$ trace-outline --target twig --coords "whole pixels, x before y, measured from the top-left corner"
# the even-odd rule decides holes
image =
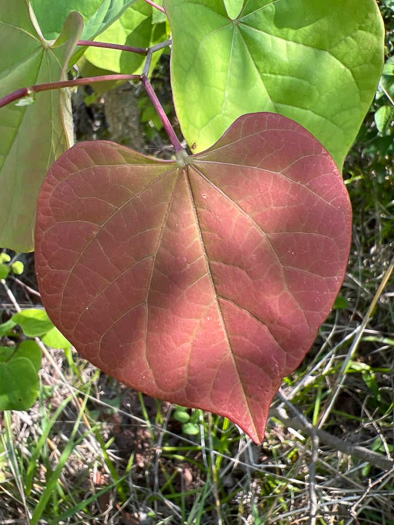
[[[39,298],[41,298],[41,297],[40,293],[33,288],[29,286],[22,281],[15,277],[12,277],[15,282],[30,293],[30,294],[34,295]]]
[[[356,509],[369,494],[373,488],[380,484],[394,474],[394,465],[391,470],[387,472],[386,472],[373,482],[372,483],[370,479],[367,489],[357,502],[351,507],[350,512],[351,515],[353,519],[357,520],[357,518]]]
[[[382,83],[380,81],[379,85],[390,102],[392,106],[393,105],[394,107],[394,101],[393,99],[388,92]]]
[[[149,48],[148,47],[147,57],[143,70],[142,75],[148,77],[151,65],[153,54],[153,53],[171,45],[172,44],[172,40],[170,39],[166,41],[158,44]]]
[[[278,393],[279,398],[290,408],[300,421],[306,428],[308,433],[312,438],[312,460],[309,466],[309,484],[310,504],[309,508],[310,516],[310,525],[316,525],[316,519],[318,507],[316,492],[316,466],[319,459],[319,436],[317,433],[316,429],[307,419],[287,398],[281,388]],[[303,429],[301,424],[299,429]],[[290,427],[294,425],[286,425]]]
[[[17,312],[19,312],[22,310],[21,309],[17,301],[16,300],[14,295],[8,286],[5,280],[3,279],[0,281],[3,286],[10,301],[14,307]]]
[[[157,44],[149,48],[148,52],[153,53],[166,47],[170,46],[172,43],[172,39],[168,39],[168,40]]]
[[[339,374],[340,379],[332,390],[331,394],[327,401],[325,409],[319,421],[319,429],[323,426],[329,415],[334,405],[346,378],[346,374],[349,364],[356,352],[360,341],[368,323],[382,293],[390,278],[394,268],[394,261],[389,266],[384,275],[380,285],[356,334],[356,336],[350,348]]]
[[[289,393],[286,399],[290,400],[295,397],[298,392],[310,384],[315,382],[316,378],[313,374],[318,373],[320,376],[325,374],[322,372],[318,372],[321,367],[329,360],[331,361],[334,356],[336,352],[344,343],[353,338],[357,332],[357,328],[351,332],[351,333],[347,335],[336,345],[330,350],[327,353],[309,372],[300,382],[295,385]],[[325,365],[325,369],[327,369],[327,365]]]
[[[148,55],[149,48],[143,48],[125,45],[109,43],[96,41],[91,41],[81,40],[78,42],[78,46],[89,47],[96,47],[108,49],[112,49],[139,54],[144,55]]]
[[[163,124],[163,126],[177,154],[180,156],[184,155],[187,156],[186,152],[175,133],[175,132],[157,96],[152,87],[151,83],[146,75],[142,75],[142,82]]]
[[[151,0],[145,0],[146,2],[155,8],[164,13],[166,13],[165,9],[161,6],[157,4]]]
[[[30,96],[35,93],[58,89],[83,85],[88,85],[93,83],[123,80],[141,80],[141,75],[135,75],[115,74],[113,75],[106,75],[95,77],[89,77],[63,81],[41,84],[19,89],[11,93],[0,99],[0,108],[25,97]]]
[[[19,89],[11,93],[0,99],[0,108],[18,100],[32,95],[36,93],[52,90],[92,84],[102,82],[125,80],[140,80],[143,84],[163,124],[165,130],[175,150],[178,160],[183,162],[187,156],[185,149],[181,144],[158,98],[153,89],[148,77],[150,67],[153,53],[170,45],[172,41],[170,40],[163,42],[149,48],[140,48],[129,46],[99,42],[80,40],[78,45],[85,46],[92,46],[133,52],[147,55],[147,59],[143,71],[143,75],[130,75],[122,74],[106,75],[95,77],[80,78],[71,80],[47,83],[35,85]]]
[[[275,417],[288,427],[292,427],[298,430],[304,431],[312,437],[314,432],[320,441],[334,449],[338,450],[361,461],[363,461],[383,470],[391,470],[394,466],[394,460],[383,456],[375,452],[369,450],[364,447],[354,445],[346,442],[332,435],[325,431],[318,428],[314,428],[306,418],[299,413],[303,418],[289,418],[284,410],[271,409],[270,416]]]

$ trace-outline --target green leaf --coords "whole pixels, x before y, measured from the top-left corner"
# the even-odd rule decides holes
[[[127,9],[119,19],[107,29],[104,33],[100,35],[100,41],[124,45],[146,48],[166,40],[166,34],[165,23],[158,26],[153,25],[153,12],[156,10],[144,0],[137,0],[133,6]],[[146,56],[127,52],[122,52],[118,50],[111,50],[91,47],[86,50],[84,57],[91,63],[97,67],[118,73],[137,74],[141,73],[146,59]],[[156,52],[153,57],[152,70],[160,56],[161,52]]]
[[[334,309],[340,310],[349,308],[349,304],[346,298],[342,296],[338,296],[336,300],[335,301],[333,308]]]
[[[186,423],[190,420],[190,416],[188,412],[184,409],[177,409],[174,413],[174,419],[182,423]]]
[[[0,362],[4,362],[10,360],[18,358],[24,358],[29,359],[32,363],[34,368],[37,373],[40,371],[42,364],[42,353],[38,345],[35,341],[27,340],[22,342],[19,346],[15,352],[15,347],[0,347]]]
[[[37,373],[41,370],[42,364],[42,354],[41,350],[38,345],[35,341],[28,340],[22,342],[19,347],[17,353],[17,357],[24,357],[30,359]]]
[[[383,74],[386,75],[390,76],[394,76],[394,56],[392,56],[386,61],[384,66],[383,69]]]
[[[52,348],[57,349],[64,349],[64,350],[72,348],[72,344],[66,339],[56,327],[54,327],[46,333],[42,338],[43,343]]]
[[[11,332],[12,334],[13,329],[16,325],[16,323],[11,319],[1,324],[0,325],[0,337],[3,337],[9,335]]]
[[[0,410],[27,410],[33,405],[37,397],[39,385],[39,380],[37,372],[31,360],[26,357],[15,357],[7,362],[0,362]]]
[[[229,19],[223,0],[165,0],[164,4],[173,34],[172,83],[177,114],[185,137],[194,151],[201,151],[213,145],[233,121],[242,114],[263,111],[280,113],[297,121],[314,134],[332,154],[338,166],[342,166],[344,158],[354,140],[373,99],[383,66],[384,27],[375,0],[247,0],[236,21]]]
[[[189,423],[191,422],[183,424],[182,427],[182,432],[188,435],[198,435],[200,432],[199,426],[193,423]]]
[[[391,122],[393,115],[393,110],[392,106],[385,105],[385,106],[380,107],[376,112],[374,116],[376,126],[379,132],[382,133],[388,128]]]
[[[23,262],[19,261],[17,261],[11,265],[12,271],[15,275],[20,275],[22,274],[24,270],[24,266]]]
[[[379,388],[376,381],[374,372],[372,368],[368,364],[360,362],[351,361],[349,364],[349,370],[353,370],[361,373],[363,379],[365,383],[373,392],[377,398],[380,398]]]
[[[380,86],[380,90],[383,91],[385,97],[391,102],[390,98],[392,99],[394,96],[394,75],[383,75],[381,79]],[[384,88],[384,92],[382,88]]]
[[[31,337],[35,337],[40,336],[46,333],[54,327],[53,323],[49,318],[45,310],[32,308],[30,309],[25,309],[18,313],[13,315],[12,320],[15,323],[20,325],[22,329],[26,336]]]
[[[37,94],[34,104],[26,106],[18,106],[11,104],[0,109],[0,246],[4,246],[20,251],[28,251],[33,249],[33,235],[37,200],[40,186],[50,165],[71,145],[73,138],[70,99],[69,93],[63,90]],[[63,32],[55,43],[50,44],[41,37],[35,20],[31,18],[26,0],[0,0],[0,48],[8,51],[0,54],[0,98],[20,88],[65,78],[69,59],[74,50],[82,30],[82,18],[75,12],[67,20]]]
[[[132,4],[136,0],[36,0],[32,0],[32,5],[35,13],[44,35],[48,39],[55,39],[59,34],[68,15],[73,11],[77,11],[82,15],[84,23],[84,28],[82,38],[86,40],[91,40],[101,33],[108,27],[118,18],[119,18],[126,8]]]
[[[227,14],[230,19],[236,19],[240,13],[242,9],[244,2],[244,0],[224,0],[224,2]]]
[[[6,263],[11,261],[11,257],[6,253],[1,253],[0,256],[0,263]]]
[[[141,115],[140,119],[142,123],[152,122],[155,128],[160,131],[162,129],[163,125],[161,120],[157,113],[157,112],[149,98],[144,97],[140,99],[139,104],[138,104],[141,110]]]
[[[165,13],[157,9],[153,9],[152,14],[152,20],[153,24],[159,24],[167,21],[167,17]],[[161,6],[163,5],[163,0],[156,0],[156,2],[155,3]]]
[[[36,342],[30,340],[26,340],[21,343],[17,351],[17,357],[24,357],[30,359],[37,373],[41,370],[42,364],[42,354],[41,350]]]
[[[8,266],[4,264],[0,264],[0,279],[5,279],[8,277],[10,269],[9,266]]]

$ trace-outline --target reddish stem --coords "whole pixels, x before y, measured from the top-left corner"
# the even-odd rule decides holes
[[[21,88],[11,93],[0,99],[0,108],[31,94],[31,91],[27,88]]]
[[[147,76],[142,74],[141,80],[163,124],[165,130],[176,152],[177,153],[185,151],[178,138],[157,96],[153,89]]]
[[[81,85],[86,85],[99,82],[115,81],[120,80],[141,80],[141,75],[113,74],[115,75],[107,75],[95,77],[89,77],[65,81],[41,84],[29,87],[30,88],[21,88],[6,96],[0,99],[0,108],[17,100],[25,97],[34,93],[69,87],[73,87]]]
[[[100,82],[124,80],[138,80],[142,81],[147,93],[151,100],[163,124],[165,130],[177,154],[180,153],[185,154],[185,150],[181,144],[157,96],[154,91],[150,82],[146,74],[138,75],[114,74],[95,77],[89,77],[36,85],[26,88],[22,88],[15,91],[0,99],[0,108],[27,96],[37,93],[61,88],[72,87]]]
[[[164,13],[166,13],[164,8],[161,6],[157,4],[151,0],[144,0],[148,3],[157,9],[163,12]]]
[[[119,44],[115,44],[103,42],[90,41],[80,40],[78,43],[79,46],[94,47],[113,49],[131,52],[144,55],[147,55],[149,48],[142,48],[124,45]]]

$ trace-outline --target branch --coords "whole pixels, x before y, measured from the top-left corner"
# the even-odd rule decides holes
[[[155,8],[164,13],[166,13],[165,9],[161,6],[157,4],[151,0],[145,0],[146,2]]]
[[[149,74],[152,61],[153,53],[166,47],[172,44],[172,40],[170,39],[166,41],[158,44],[148,49],[147,57],[146,60],[142,75],[149,77]]]
[[[177,154],[181,152],[181,158],[185,150],[181,144],[160,102],[156,94],[153,89],[151,84],[147,76],[143,74],[141,79],[144,86],[158,114],[158,115],[162,122],[165,130]]]
[[[141,80],[141,75],[135,75],[115,74],[113,75],[106,75],[102,76],[81,78],[72,80],[41,84],[25,88],[21,88],[6,96],[0,99],[0,108],[20,99],[31,95],[35,93],[58,89],[83,85],[88,85],[93,83],[102,82],[122,80]]]
[[[80,40],[77,45],[83,47],[95,47],[107,49],[111,49],[135,53],[143,55],[150,55],[155,52],[171,44],[172,40],[171,39],[164,42],[155,45],[151,47],[145,48],[131,46],[104,42],[85,40]]]
[[[270,409],[270,416],[274,417],[279,420],[288,427],[303,431],[311,437],[317,436],[320,441],[334,449],[338,450],[361,461],[364,461],[383,470],[389,470],[394,468],[394,460],[360,446],[355,445],[348,443],[343,440],[336,437],[325,431],[318,428],[314,427],[309,423],[308,425],[296,418],[289,418],[284,410]]]
[[[87,47],[96,47],[131,52],[143,55],[147,55],[150,48],[142,48],[125,45],[102,42],[92,41],[80,40],[77,45]]]

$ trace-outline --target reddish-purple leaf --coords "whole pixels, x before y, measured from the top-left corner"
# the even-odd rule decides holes
[[[334,161],[317,140],[301,126],[281,115],[262,113],[240,117],[212,149],[186,159],[185,164],[152,159],[110,142],[78,143],[54,164],[42,187],[36,233],[36,265],[43,302],[53,322],[87,359],[124,383],[153,396],[187,406],[203,408],[231,418],[257,442],[262,442],[270,403],[283,378],[298,366],[332,307],[344,276],[351,238],[351,208],[346,189]]]

